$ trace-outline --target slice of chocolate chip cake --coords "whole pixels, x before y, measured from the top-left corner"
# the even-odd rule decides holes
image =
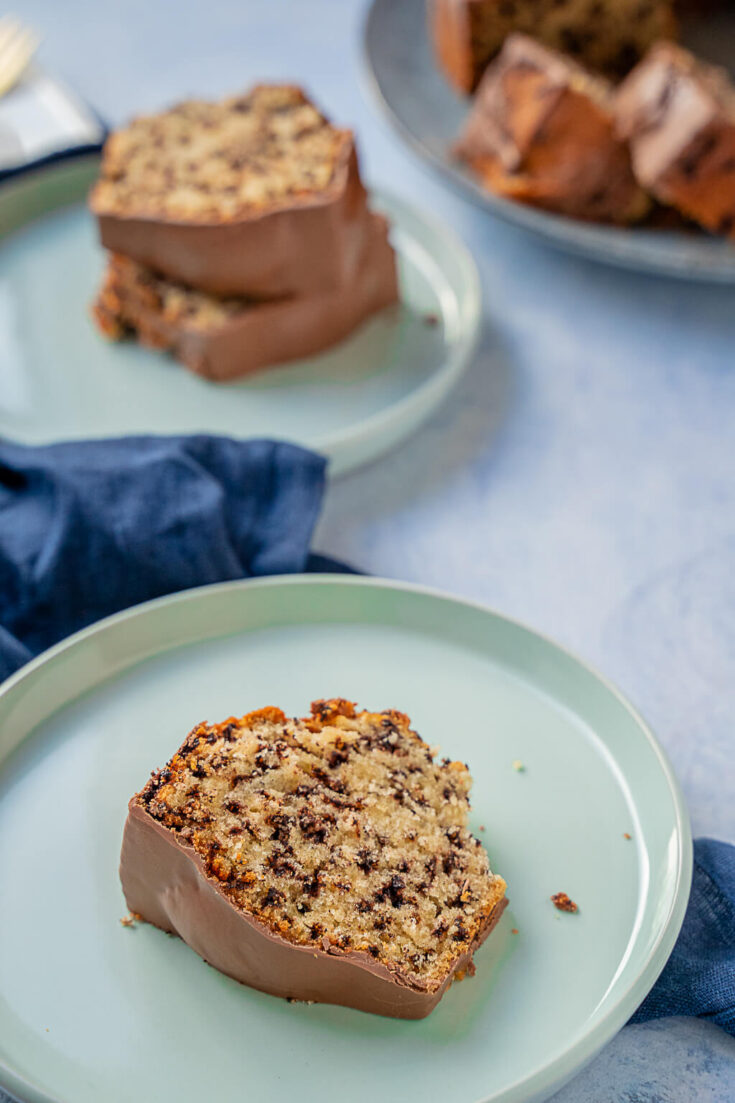
[[[490,871],[486,851],[466,827],[471,779],[466,765],[446,759],[439,762],[400,712],[360,713],[350,701],[316,701],[308,718],[292,720],[273,707],[215,725],[199,724],[167,765],[131,800],[121,856],[121,881],[130,910],[163,929],[177,933],[211,964],[244,983],[279,996],[340,1004],[386,1015],[420,1019],[433,1009],[457,973],[470,968],[473,953],[493,928],[505,905],[505,881]]]
[[[308,293],[340,285],[362,250],[367,218],[366,194],[361,182],[352,131],[334,127],[299,88],[289,85],[259,85],[245,95],[218,102],[188,101],[159,114],[137,118],[110,136],[105,145],[99,178],[90,195],[90,207],[98,219],[102,244],[113,252],[125,254],[175,281],[214,294],[270,298]]]

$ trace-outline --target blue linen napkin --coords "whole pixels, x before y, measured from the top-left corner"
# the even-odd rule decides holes
[[[264,575],[345,568],[323,557],[309,557],[309,546],[324,492],[326,462],[322,457],[289,444],[260,441],[238,442],[227,438],[151,436],[28,447],[0,440],[0,682],[30,658],[68,635],[116,611],[162,595],[213,582]]]
[[[140,437],[28,447],[0,441],[0,681],[34,655],[69,634],[109,614],[160,595],[218,581],[308,570],[351,570],[309,550],[325,487],[325,459],[289,444],[196,436],[192,437]],[[696,841],[692,892],[681,935],[666,968],[632,1022],[670,1015],[707,1017],[735,1036],[735,847],[709,839]]]
[[[694,1016],[710,1020],[735,1037],[735,847],[719,840],[703,838],[694,841],[694,864],[691,894],[683,926],[673,952],[658,981],[631,1020],[637,1023],[668,1016]]]

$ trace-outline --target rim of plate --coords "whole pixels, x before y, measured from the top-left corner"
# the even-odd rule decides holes
[[[155,614],[162,607],[206,600],[208,593],[249,588],[266,589],[287,586],[370,588],[407,592],[433,600],[449,603],[486,615],[532,636],[573,662],[586,677],[596,681],[628,713],[655,757],[668,786],[674,811],[674,827],[677,840],[677,876],[667,913],[640,969],[595,1025],[582,1031],[564,1051],[534,1072],[513,1082],[498,1099],[499,1103],[518,1103],[547,1096],[577,1074],[625,1024],[650,990],[666,964],[680,930],[688,902],[693,862],[692,835],[684,796],[666,752],[643,717],[617,686],[574,652],[520,620],[501,613],[483,603],[459,597],[437,588],[373,576],[353,576],[337,574],[296,574],[237,580],[198,587],[153,599],[107,617],[71,635],[31,660],[0,685],[0,701],[18,690],[29,679],[71,649],[130,620]],[[16,1073],[0,1058],[3,1085],[11,1092],[23,1092],[30,1103],[63,1103]],[[124,673],[136,660],[131,659],[101,680]],[[47,715],[52,715],[76,698],[74,693]],[[474,1103],[492,1103],[493,1096],[484,1096]],[[164,653],[162,649],[138,661]]]
[[[648,248],[639,239],[635,252],[630,249],[631,234],[644,232],[575,220],[501,197],[486,190],[466,172],[453,166],[428,146],[403,120],[386,96],[373,63],[372,41],[376,22],[385,6],[395,0],[371,0],[363,17],[361,39],[361,73],[364,83],[383,118],[404,141],[420,162],[438,174],[453,191],[486,212],[539,237],[555,249],[624,270],[676,279],[723,284],[735,283],[735,248],[727,263],[718,264],[715,257],[703,257],[696,245],[693,253],[687,252],[685,239],[681,244],[681,251],[664,257],[658,254],[655,242]],[[704,235],[695,239],[698,247],[710,239]]]
[[[426,403],[425,417],[430,414],[466,370],[479,345],[483,312],[481,280],[477,264],[471,252],[459,235],[442,219],[422,208],[414,206],[401,196],[381,187],[371,186],[367,188],[370,197],[381,210],[384,203],[391,208],[398,208],[410,218],[415,217],[457,258],[466,287],[462,297],[457,299],[462,330],[454,335],[454,342],[446,357],[444,367],[422,383],[414,391],[400,399],[386,410],[369,416],[352,429],[341,430],[329,436],[330,447],[336,447],[345,442],[364,441],[374,433],[379,424],[397,426],[417,405],[420,398]],[[400,224],[395,227],[399,235],[404,232]]]
[[[438,243],[456,262],[457,279],[444,278],[456,306],[455,323],[446,344],[442,366],[407,394],[383,409],[368,415],[350,427],[333,431],[305,446],[328,456],[330,477],[337,477],[376,460],[411,436],[445,399],[470,365],[480,341],[483,313],[481,279],[473,255],[459,235],[443,220],[388,189],[371,185],[367,192],[377,208],[398,212],[399,216],[393,225],[393,234],[418,244],[422,251],[434,258],[436,250],[427,247],[414,231],[413,224],[427,231],[432,245]],[[0,211],[5,196],[21,194],[39,180],[60,179],[66,174],[72,181],[70,190],[42,210],[31,210],[26,218],[0,233],[0,244],[38,219],[83,200],[89,185],[86,175],[100,163],[99,154],[87,154],[30,170],[27,176],[15,177],[0,186]],[[400,430],[407,424],[411,426],[407,433]],[[444,308],[440,306],[442,317],[447,318]]]

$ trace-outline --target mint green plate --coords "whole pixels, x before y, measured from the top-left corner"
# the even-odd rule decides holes
[[[385,212],[393,223],[392,239],[399,258],[402,305],[383,312],[343,343],[321,356],[264,372],[234,384],[214,384],[190,374],[165,355],[129,343],[109,344],[95,332],[87,312],[105,264],[93,221],[82,200],[98,169],[96,157],[54,167],[0,186],[0,433],[26,443],[139,433],[217,433],[241,438],[268,436],[304,445],[329,456],[332,475],[343,473],[382,454],[412,433],[442,401],[467,366],[476,346],[481,316],[479,281],[473,259],[451,231],[393,196],[374,194],[372,206]],[[435,315],[435,325],[426,324],[426,315]]]
[[[685,806],[669,765],[650,730],[613,688],[557,645],[494,613],[421,588],[367,579],[326,576],[221,584],[156,601],[102,622],[49,651],[3,685],[0,698],[0,1082],[25,1100],[76,1103],[287,1101],[349,1100],[353,1103],[523,1101],[546,1098],[599,1050],[635,1010],[667,960],[683,918],[691,876],[691,842]],[[493,867],[507,878],[510,906],[497,930],[476,956],[476,978],[455,984],[429,1019],[410,1023],[327,1006],[290,1004],[239,985],[210,968],[181,942],[145,925],[127,930],[116,868],[127,799],[173,751],[194,723],[273,704],[301,714],[313,698],[342,694],[376,710],[391,706],[407,711],[426,740],[470,764],[474,778],[472,824],[488,846]],[[557,913],[549,897],[567,891],[580,906],[577,915]]]

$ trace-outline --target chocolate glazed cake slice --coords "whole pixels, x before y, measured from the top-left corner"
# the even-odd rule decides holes
[[[494,927],[506,904],[504,880],[490,871],[487,853],[466,827],[471,779],[466,765],[446,759],[439,762],[400,712],[360,713],[350,701],[316,701],[308,718],[292,720],[273,707],[215,725],[199,724],[170,761],[130,802],[119,871],[129,909],[149,922],[180,937],[213,966],[245,984],[282,997],[339,1004],[389,1016],[420,1019],[432,1011],[456,975],[472,969],[472,955]]]
[[[112,134],[105,145],[99,178],[90,195],[90,208],[98,218],[101,242],[110,251],[126,255],[173,281],[216,295],[267,299],[308,294],[340,286],[353,268],[364,246],[368,212],[352,131],[334,127],[298,88],[290,85],[259,85],[245,95],[218,102],[188,101],[159,114],[134,119],[127,127]]]

